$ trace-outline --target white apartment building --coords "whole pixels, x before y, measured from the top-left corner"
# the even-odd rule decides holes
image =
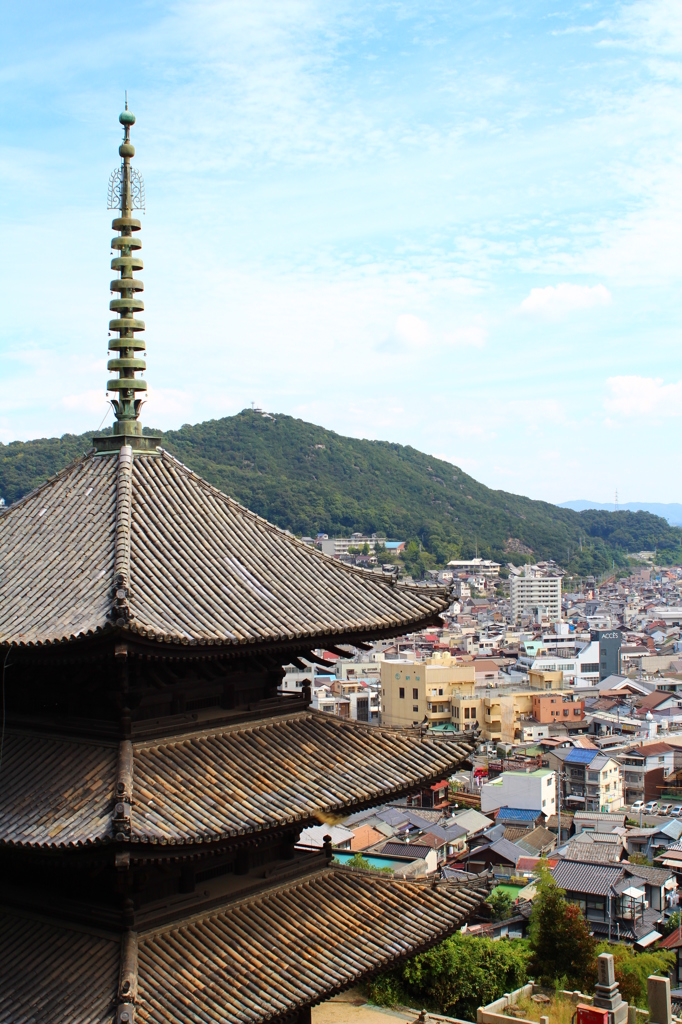
[[[330,538],[324,535],[316,539],[315,543],[325,554],[335,557],[347,555],[351,547],[355,549],[361,549],[366,545],[372,553],[378,544],[385,546],[387,551],[398,553],[405,547],[404,542],[378,538],[376,534],[369,536],[356,532],[349,537]]]
[[[547,817],[556,813],[556,773],[548,769],[537,769],[529,772],[513,771],[505,772],[493,781],[485,783],[481,786],[481,811],[485,813],[503,807],[534,810],[542,813]]]
[[[491,560],[478,558],[467,560],[453,560],[448,562],[448,568],[452,569],[454,573],[462,573],[466,572],[469,575],[479,575],[489,577],[495,577],[499,576],[500,564]]]
[[[546,610],[548,621],[557,623],[561,618],[561,586],[562,580],[560,576],[543,575],[536,567],[524,566],[524,571],[521,575],[510,574],[509,579],[510,588],[511,620],[512,624],[517,623],[526,609],[539,608]]]

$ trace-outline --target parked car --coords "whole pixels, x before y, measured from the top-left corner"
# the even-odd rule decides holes
[[[657,814],[659,809],[659,805],[657,801],[650,801],[644,806],[643,811],[646,814]]]
[[[672,803],[662,803],[659,807],[658,813],[665,816],[670,815],[673,807]]]
[[[631,812],[638,813],[644,809],[644,803],[641,799],[632,804],[631,808]]]
[[[682,814],[682,805],[678,804],[674,805],[671,811],[671,816],[676,817],[680,817]]]

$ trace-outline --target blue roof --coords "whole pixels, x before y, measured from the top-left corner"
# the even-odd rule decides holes
[[[406,543],[403,541],[387,541],[383,543],[386,550],[390,550],[398,548],[400,545]]]
[[[586,764],[590,764],[593,759],[601,752],[596,749],[573,748],[569,753],[564,760],[564,763]]]
[[[542,813],[538,810],[532,809],[511,808],[507,806],[500,808],[496,818],[496,822],[501,822],[505,820],[528,821],[533,821]]]

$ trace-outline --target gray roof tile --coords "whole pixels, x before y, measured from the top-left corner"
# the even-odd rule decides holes
[[[315,711],[299,711],[245,724],[223,725],[160,740],[132,741],[132,797],[131,842],[206,843],[275,828],[287,822],[308,820],[323,812],[342,813],[361,803],[404,792],[451,774],[473,748],[473,742],[421,740],[412,733],[349,722]],[[113,815],[119,748],[115,746],[6,732],[0,791],[0,844],[55,847],[107,842],[114,837]]]
[[[447,588],[392,582],[379,574],[348,566],[309,547],[251,512],[207,483],[165,452],[133,456],[127,448],[114,455],[88,455],[0,514],[0,643],[46,644],[94,633],[117,623],[124,630],[152,639],[185,644],[233,645],[307,639],[380,636],[434,621],[448,603]]]

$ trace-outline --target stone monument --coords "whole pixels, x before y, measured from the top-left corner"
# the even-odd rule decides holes
[[[652,975],[647,978],[647,998],[649,1009],[649,1018],[650,1024],[671,1024],[672,1015],[671,1008],[670,978]]]
[[[609,1024],[625,1024],[628,1019],[628,1004],[624,1002],[620,994],[618,985],[615,979],[614,959],[612,954],[603,953],[598,956],[598,982],[595,987],[593,1006],[608,1010],[609,1016]]]

